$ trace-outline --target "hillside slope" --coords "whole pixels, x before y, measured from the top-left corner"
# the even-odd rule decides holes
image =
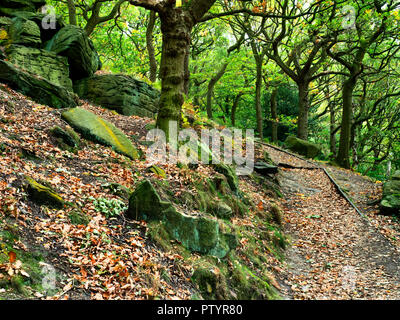
[[[273,179],[256,174],[239,179],[239,194],[215,185],[215,177],[224,180],[211,166],[200,166],[192,169],[174,165],[165,165],[157,171],[150,169],[145,159],[132,160],[102,145],[91,142],[76,134],[77,146],[70,147],[54,133],[56,126],[66,132],[73,131],[61,117],[62,110],[57,110],[35,103],[4,85],[0,85],[0,239],[2,249],[0,253],[0,299],[27,298],[78,299],[186,299],[195,298],[224,299],[277,298],[279,285],[275,280],[274,271],[279,264],[287,241],[280,231],[281,218],[278,204],[278,187]],[[144,178],[154,181],[160,194],[169,194],[180,211],[186,213],[211,210],[215,205],[224,202],[231,215],[228,219],[219,219],[237,239],[236,247],[222,259],[189,251],[166,233],[162,222],[148,223],[125,217],[129,195]],[[146,148],[145,137],[152,120],[133,116],[127,117],[80,101],[80,107],[93,112],[122,130],[143,154]],[[65,202],[58,208],[50,202],[43,202],[30,191],[29,178],[40,184],[43,190],[49,188]]]

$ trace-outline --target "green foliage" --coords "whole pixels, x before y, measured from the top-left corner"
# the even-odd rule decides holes
[[[89,200],[93,201],[93,205],[94,205],[96,211],[101,213],[103,214],[108,218],[116,217],[120,215],[122,212],[126,211],[128,207],[127,206],[123,201],[116,199],[110,199],[100,198],[96,199],[92,197],[89,197]]]

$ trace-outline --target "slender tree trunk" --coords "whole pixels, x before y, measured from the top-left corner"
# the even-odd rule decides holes
[[[330,151],[334,158],[336,155],[336,135],[334,129],[335,131],[335,112],[333,103],[330,102],[329,104],[330,114]]]
[[[76,9],[75,5],[74,0],[68,0],[67,3],[69,18],[69,23],[76,26],[77,24]]]
[[[231,123],[233,127],[235,126],[236,122],[236,113],[237,109],[240,99],[243,94],[242,92],[241,92],[237,94],[234,100],[234,102],[232,106],[231,113]]]
[[[309,103],[309,81],[304,81],[306,82],[302,82],[298,83],[299,98],[298,113],[297,136],[300,139],[307,140],[308,138],[308,125]]]
[[[206,107],[207,111],[207,115],[209,119],[213,119],[212,104],[212,98],[214,90],[214,88],[216,84],[222,77],[225,74],[228,63],[224,63],[224,64],[217,74],[212,78],[211,79],[208,85],[207,98],[207,105]]]
[[[160,69],[160,76],[162,81],[162,85],[157,122],[157,127],[165,132],[168,137],[169,129],[169,121],[176,121],[179,123],[181,119],[181,111],[185,96],[184,88],[185,76],[185,60],[190,49],[191,33],[193,25],[193,20],[186,11],[180,10],[169,9],[160,13],[162,36],[162,53]]]
[[[272,142],[277,142],[278,140],[278,124],[277,120],[278,116],[277,111],[277,96],[278,88],[274,88],[271,94],[270,101],[271,114],[271,118],[272,122],[271,121],[272,138]]]
[[[263,119],[261,102],[261,98],[262,76],[262,62],[263,60],[261,56],[255,56],[256,66],[256,86],[255,105],[256,111],[257,129],[259,136],[262,141],[263,138]]]
[[[150,69],[150,78],[149,76],[150,81],[154,83],[157,79],[157,68],[158,70],[157,62],[155,56],[155,52],[153,40],[153,33],[156,20],[156,14],[154,11],[150,11],[149,18],[149,20],[146,31],[146,42],[149,59]]]
[[[337,163],[341,166],[345,168],[350,168],[350,152],[351,132],[352,114],[353,112],[352,107],[352,103],[353,93],[356,83],[356,77],[351,77],[344,82],[342,92],[343,106],[340,136],[339,147],[337,158]]]

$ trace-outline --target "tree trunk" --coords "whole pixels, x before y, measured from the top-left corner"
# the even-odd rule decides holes
[[[153,33],[156,20],[156,14],[154,11],[150,11],[149,18],[149,20],[146,31],[146,42],[149,59],[150,69],[150,78],[149,76],[150,81],[154,83],[157,79],[157,67],[158,69],[157,62],[155,56],[155,52],[153,40]]]
[[[74,0],[68,0],[67,3],[69,19],[69,23],[76,26],[77,24],[76,9],[75,5]]]
[[[193,21],[188,12],[172,8],[162,12],[159,16],[161,21],[162,39],[162,53],[160,69],[160,74],[162,85],[157,122],[157,127],[165,132],[168,138],[169,126],[169,121],[176,121],[179,123],[181,119],[181,111],[185,96],[184,90],[185,74],[185,60],[190,48],[191,35],[191,31],[193,27]]]
[[[231,123],[233,127],[235,126],[236,122],[236,113],[237,109],[240,99],[243,94],[242,92],[241,92],[237,94],[234,100],[234,102],[232,106],[231,113]]]
[[[263,140],[263,119],[261,103],[261,98],[262,76],[262,57],[258,56],[255,56],[256,66],[256,86],[255,105],[256,111],[257,129],[260,139]]]
[[[297,133],[297,137],[300,139],[307,140],[308,138],[308,124],[309,102],[309,82],[299,82],[298,85],[299,97],[298,114]]]
[[[330,151],[334,158],[336,155],[336,142],[335,123],[335,113],[334,106],[332,102],[329,103],[330,115]]]
[[[272,142],[277,142],[278,140],[278,124],[277,120],[278,116],[277,111],[277,96],[278,88],[274,88],[271,94],[270,100],[271,116],[271,126],[272,134],[271,132],[272,138]]]
[[[221,78],[225,73],[228,65],[228,63],[224,63],[224,64],[217,74],[212,78],[211,79],[208,85],[207,98],[207,105],[206,107],[207,111],[207,115],[209,119],[213,119],[212,104],[212,99],[214,88],[216,84]]]
[[[343,107],[342,116],[340,137],[338,154],[336,160],[339,165],[345,168],[350,168],[350,152],[351,132],[352,114],[353,112],[352,107],[352,103],[353,93],[356,83],[356,77],[351,77],[344,82],[342,90]]]

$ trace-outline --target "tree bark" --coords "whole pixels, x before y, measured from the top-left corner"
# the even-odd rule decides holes
[[[297,133],[297,137],[300,139],[307,140],[308,138],[308,125],[309,103],[309,82],[299,82],[298,85],[299,95],[298,114]]]
[[[262,141],[263,138],[263,119],[261,102],[261,98],[262,76],[262,57],[258,56],[255,56],[256,64],[256,86],[255,105],[256,111],[257,129],[259,136]]]
[[[339,165],[345,168],[350,168],[350,151],[351,133],[352,113],[353,115],[352,104],[353,93],[356,83],[356,77],[351,77],[344,82],[342,90],[343,108],[342,114],[341,129],[340,137],[338,154],[336,160]]]
[[[150,75],[149,77],[150,81],[154,83],[157,79],[157,68],[158,70],[157,62],[155,56],[155,52],[153,40],[153,33],[156,20],[156,12],[152,11],[150,11],[149,18],[149,20],[146,31],[146,42],[149,59],[150,69]]]
[[[271,126],[272,134],[271,132],[272,138],[272,142],[277,142],[278,140],[278,124],[277,120],[278,116],[277,111],[277,96],[278,88],[274,88],[271,94],[270,101],[271,121]]]
[[[330,116],[330,151],[334,158],[336,155],[336,141],[335,122],[335,112],[333,103],[330,102],[329,104]]]
[[[159,107],[159,111],[157,119],[157,127],[165,132],[168,137],[169,130],[169,121],[176,121],[179,123],[181,119],[181,110],[185,97],[184,89],[185,71],[185,60],[190,48],[191,32],[194,24],[192,19],[186,11],[171,8],[167,8],[159,13],[161,22],[162,38],[162,53],[160,69],[160,75],[162,82],[162,86]]]
[[[232,106],[231,113],[231,123],[233,127],[235,126],[236,122],[236,113],[237,109],[240,99],[243,94],[242,92],[241,92],[237,94],[234,100],[234,102]]]
[[[68,0],[67,3],[69,19],[69,23],[76,26],[77,25],[76,8],[74,1],[75,0]]]

